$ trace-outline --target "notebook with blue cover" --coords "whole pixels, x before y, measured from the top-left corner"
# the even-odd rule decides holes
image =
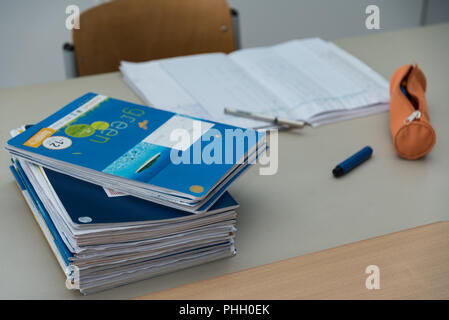
[[[177,202],[187,206],[192,206],[207,200],[211,193],[216,192],[222,184],[228,182],[227,178],[245,168],[242,164],[251,156],[260,152],[264,145],[265,134],[247,129],[242,129],[219,123],[208,121],[131,103],[92,93],[88,93],[72,102],[60,110],[9,141],[6,148],[14,155],[59,172],[87,181],[150,200],[159,199],[166,202]],[[220,146],[214,149],[212,157],[221,157],[221,161],[208,164],[202,162],[195,164],[195,157],[211,150],[210,141]],[[236,144],[238,137],[231,138],[233,144],[222,143],[228,130],[239,130],[247,138],[241,147]],[[173,134],[178,128],[192,134],[192,139],[186,143],[172,140]],[[175,153],[191,159],[180,163],[174,163],[172,158]]]
[[[12,165],[11,164],[10,169],[22,193],[34,216],[49,244],[61,267],[68,277],[71,273],[70,264],[69,260],[73,255],[63,241],[44,206],[26,177],[16,166]]]
[[[139,222],[159,221],[179,218],[188,216],[193,214],[187,212],[171,208],[131,196],[109,197],[101,187],[45,168],[45,172],[59,198],[69,214],[74,223],[79,223],[86,217],[90,218],[88,222],[84,219],[84,223],[116,223]],[[213,212],[219,212],[227,210],[232,210],[238,207],[237,203],[229,193],[225,192],[209,210],[208,213]]]
[[[49,169],[43,168],[45,174],[58,197],[74,224],[88,225],[107,224],[114,224],[164,222],[179,220],[194,214],[180,210],[161,205],[128,195],[117,197],[109,197],[103,188],[97,185],[56,172]],[[237,208],[238,204],[228,192],[224,192],[222,196],[213,204],[205,214],[210,214],[233,210]],[[28,190],[32,189],[24,172],[20,164],[16,162],[14,171],[22,177],[22,182],[28,184]],[[36,194],[33,198],[38,198]]]

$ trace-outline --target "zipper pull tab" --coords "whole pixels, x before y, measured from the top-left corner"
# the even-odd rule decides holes
[[[408,117],[404,120],[404,124],[406,125],[410,124],[413,120],[418,119],[422,118],[421,117],[421,112],[419,111],[415,111],[411,113],[409,117]]]

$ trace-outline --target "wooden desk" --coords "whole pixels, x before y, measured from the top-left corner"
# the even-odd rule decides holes
[[[137,299],[449,299],[449,222],[440,222],[354,243],[237,272],[136,298]],[[380,289],[367,290],[365,283],[369,275],[364,272],[368,265],[377,265],[380,271]]]
[[[8,170],[9,158],[7,152],[0,152],[0,253],[0,298],[130,298],[279,261],[298,256],[438,221],[449,220],[449,115],[447,86],[449,41],[449,24],[390,32],[376,32],[369,36],[340,40],[335,42],[388,78],[398,66],[417,61],[429,80],[427,95],[431,118],[437,134],[437,144],[426,158],[418,161],[407,161],[399,158],[394,151],[389,130],[388,113],[298,131],[279,133],[279,170],[275,176],[259,176],[257,168],[253,168],[232,185],[230,191],[239,202],[236,245],[238,252],[236,257],[214,262],[85,297],[65,288],[63,275],[53,255],[18,191]],[[91,91],[134,102],[142,102],[123,81],[119,72],[45,84],[0,90],[0,134],[2,141],[6,141],[10,129],[22,124],[35,123],[85,93]],[[365,164],[341,179],[334,179],[330,171],[340,161],[369,143],[374,149],[373,157]]]

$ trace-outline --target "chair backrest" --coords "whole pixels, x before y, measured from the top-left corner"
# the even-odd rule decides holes
[[[230,8],[225,0],[117,0],[99,5],[84,12],[80,16],[80,29],[73,29],[73,43],[75,48],[76,64],[79,76],[108,72],[117,71],[121,60],[138,62],[170,57],[209,52],[222,52],[229,53],[236,49]]]

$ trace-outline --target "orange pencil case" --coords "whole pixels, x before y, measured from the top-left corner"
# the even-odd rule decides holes
[[[417,65],[404,65],[396,70],[391,79],[390,84],[390,128],[395,149],[401,157],[411,160],[421,158],[431,150],[435,143],[436,139],[436,135],[434,130],[430,123],[428,108],[425,97],[426,85],[426,79],[424,73],[419,69]]]

